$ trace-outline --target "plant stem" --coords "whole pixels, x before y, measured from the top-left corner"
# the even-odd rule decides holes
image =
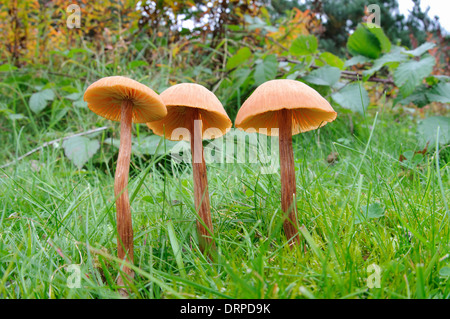
[[[295,201],[296,189],[295,171],[292,142],[292,115],[290,110],[282,109],[278,114],[279,136],[279,150],[280,158],[281,180],[281,199],[282,209],[285,214],[284,230],[288,240],[294,239],[294,242],[299,243],[299,239],[297,227],[296,205]]]
[[[122,102],[121,111],[121,121],[120,144],[116,170],[114,188],[116,200],[116,208],[118,239],[117,238],[118,248],[118,257],[122,260],[126,259],[128,262],[133,263],[134,256],[133,247],[133,234],[131,214],[129,198],[127,186],[128,186],[129,171],[131,152],[132,106],[130,101],[126,100]],[[123,267],[123,271],[132,278],[134,277],[134,272],[127,267]],[[119,285],[123,284],[122,278],[119,278]]]
[[[191,134],[191,148],[194,185],[194,198],[196,211],[198,212],[199,217],[197,220],[197,229],[199,242],[199,246],[202,252],[208,254],[215,249],[215,244],[211,237],[213,234],[213,227],[211,219],[210,204],[208,188],[206,165],[204,161],[202,139],[202,129],[200,113],[197,109],[192,109],[192,120],[190,132]]]

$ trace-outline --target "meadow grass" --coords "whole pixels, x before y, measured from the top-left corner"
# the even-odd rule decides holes
[[[302,244],[291,250],[283,233],[280,200],[280,173],[261,174],[259,163],[213,163],[207,165],[212,215],[218,254],[213,263],[200,253],[196,233],[191,164],[177,164],[167,155],[133,155],[129,191],[132,201],[136,279],[132,282],[130,298],[450,298],[450,278],[445,267],[450,267],[449,179],[448,148],[439,154],[431,148],[420,163],[399,160],[404,151],[419,151],[415,134],[416,118],[405,110],[380,105],[370,107],[365,115],[348,115],[338,110],[338,119],[317,131],[297,135],[293,138],[297,188],[297,204]],[[121,266],[116,257],[116,234],[113,183],[117,150],[107,143],[109,138],[118,136],[119,124],[101,119],[86,109],[69,107],[57,98],[43,118],[29,114],[28,122],[3,120],[1,164],[5,163],[50,140],[72,133],[108,124],[109,129],[92,135],[101,140],[100,149],[79,171],[65,156],[60,144],[51,145],[0,171],[0,298],[119,298],[116,283]],[[67,282],[72,273],[68,265],[78,265],[81,270],[81,288],[69,288]],[[18,78],[16,84],[7,84],[18,92],[12,104],[28,101],[28,96]],[[374,273],[369,266],[375,264],[380,268],[380,288],[369,288],[367,282]],[[133,136],[149,135],[146,125],[134,125]],[[363,218],[370,208],[381,208],[382,215],[375,218]],[[338,159],[326,161],[334,151]],[[83,88],[81,80],[71,85]]]

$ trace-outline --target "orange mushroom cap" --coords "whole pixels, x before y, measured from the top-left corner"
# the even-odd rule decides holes
[[[156,134],[161,136],[165,133],[166,138],[170,140],[181,140],[180,136],[172,136],[172,132],[178,128],[184,128],[189,129],[192,124],[192,109],[198,109],[202,123],[202,137],[207,139],[213,136],[217,138],[225,134],[227,129],[232,127],[232,123],[218,98],[210,91],[202,85],[191,83],[182,83],[173,86],[163,91],[160,95],[167,108],[168,114],[164,119],[147,123],[147,126]],[[218,128],[213,133],[212,130],[206,131],[210,128]],[[184,140],[190,140],[185,135]]]
[[[84,99],[88,104],[88,108],[95,113],[110,120],[116,121],[120,121],[121,117],[121,105],[122,101],[127,100],[131,101],[133,105],[132,117],[133,123],[143,123],[158,120],[166,116],[167,112],[166,108],[160,96],[147,86],[128,78],[120,76],[113,76],[103,78],[95,82],[88,87],[84,95]]]
[[[278,130],[270,130],[273,128],[279,128],[278,119],[278,112],[282,109],[292,110],[292,135],[316,129],[336,119],[337,115],[327,100],[322,97],[318,92],[302,82],[286,79],[270,80],[260,85],[243,104],[238,112],[235,122],[235,126],[243,130],[267,128],[267,135],[278,135]]]

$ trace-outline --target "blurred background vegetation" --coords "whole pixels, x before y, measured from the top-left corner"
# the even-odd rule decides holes
[[[2,0],[0,4],[0,28],[3,39],[0,43],[0,77],[1,83],[0,112],[7,116],[0,118],[0,125],[7,127],[13,123],[26,124],[23,131],[37,134],[50,127],[64,131],[71,126],[66,115],[83,111],[86,106],[82,98],[85,88],[100,77],[112,75],[124,75],[143,82],[158,92],[178,82],[198,82],[213,91],[223,103],[232,120],[241,104],[257,85],[275,78],[288,78],[305,82],[320,92],[342,113],[363,114],[370,106],[380,104],[380,99],[389,106],[412,106],[432,108],[436,114],[446,115],[450,101],[449,36],[441,29],[438,19],[431,18],[421,8],[419,0],[414,0],[414,8],[408,18],[399,13],[396,0],[370,2],[379,4],[382,28],[368,28],[365,22],[370,13],[365,2],[361,0],[311,0],[305,1],[271,0],[195,0],[181,1],[169,0],[147,1],[74,1],[82,11],[80,28],[68,28],[67,22],[73,12],[67,9],[70,3],[66,1]],[[17,150],[12,145],[0,158],[4,160]],[[9,140],[11,136],[4,133],[2,142]],[[446,135],[440,139],[446,143]]]

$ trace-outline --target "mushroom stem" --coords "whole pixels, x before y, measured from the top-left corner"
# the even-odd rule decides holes
[[[296,204],[295,200],[296,190],[295,170],[292,143],[292,111],[285,109],[281,109],[278,114],[279,136],[279,150],[280,158],[281,180],[281,197],[282,209],[285,214],[284,230],[288,240],[294,239],[292,243],[299,243],[299,239],[297,227]]]
[[[210,204],[208,188],[206,165],[204,161],[202,139],[202,131],[201,118],[198,109],[193,109],[192,119],[190,132],[191,134],[191,148],[194,185],[194,199],[196,211],[198,212],[199,218],[197,221],[197,230],[199,242],[199,246],[202,252],[208,254],[215,248],[215,244],[211,237],[213,234],[213,227],[211,219]]]
[[[120,144],[115,177],[114,189],[116,200],[116,206],[117,226],[118,236],[117,240],[118,248],[118,257],[122,260],[126,259],[128,262],[133,263],[134,256],[133,249],[133,234],[131,214],[129,198],[127,186],[128,186],[129,171],[131,152],[132,109],[133,105],[130,101],[124,100],[121,105],[121,121]],[[123,271],[131,278],[135,277],[133,271],[129,268],[124,266]],[[121,276],[119,279],[119,285],[124,284]]]

